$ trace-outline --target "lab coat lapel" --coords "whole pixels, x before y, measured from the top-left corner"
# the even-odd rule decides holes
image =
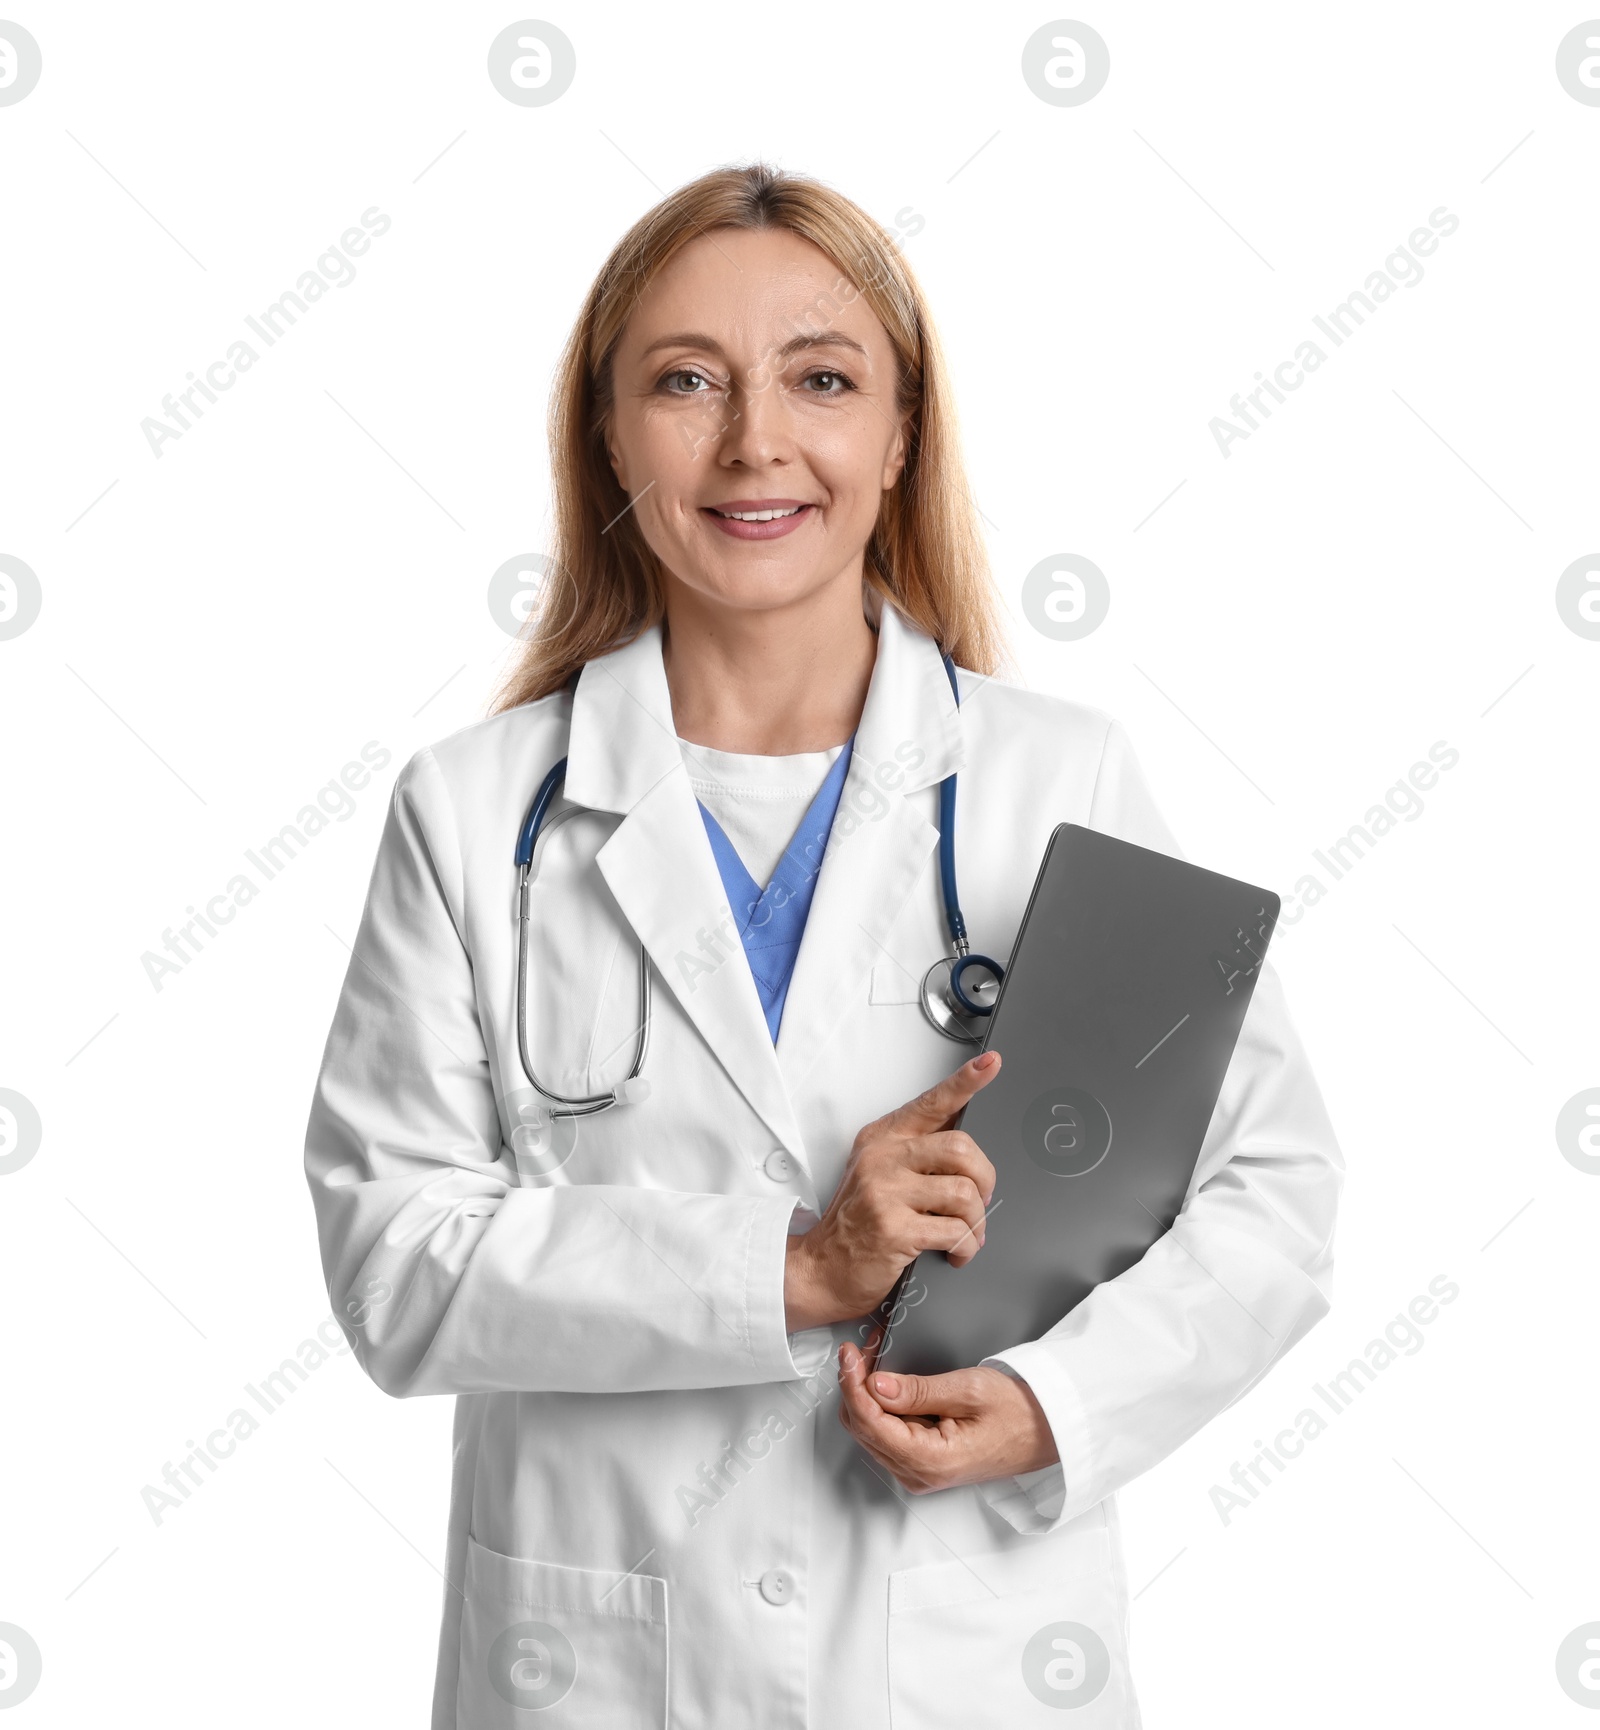
[[[877,653],[852,761],[819,877],[780,1025],[776,1052],[790,1094],[820,1083],[815,1072],[839,1023],[841,1005],[862,995],[871,966],[885,956],[888,934],[938,843],[938,827],[918,808],[929,801],[907,798],[964,766],[965,754],[959,714],[937,646],[886,601],[879,607]]]
[[[654,627],[620,650],[588,663],[574,697],[566,788],[569,798],[590,808],[621,812],[624,819],[596,856],[602,876],[656,968],[656,983],[671,991],[732,1082],[770,1128],[778,1144],[804,1160],[805,1151],[761,1006],[678,745],[662,659],[660,628]],[[682,1083],[657,1073],[647,1061],[646,1072],[657,1087]]]

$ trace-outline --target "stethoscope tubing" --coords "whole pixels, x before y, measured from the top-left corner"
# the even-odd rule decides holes
[[[1005,975],[1002,966],[991,957],[971,952],[964,917],[960,909],[955,857],[957,772],[953,772],[939,784],[939,862],[941,890],[949,939],[955,957],[947,984],[948,995],[953,999],[952,1009],[971,1018],[992,1015],[994,1005],[980,1003],[969,996],[962,984],[962,975],[970,968],[978,967],[992,975],[997,987]],[[953,660],[947,653],[942,658],[958,710],[962,701]],[[955,1033],[934,1018],[924,998],[924,1011],[935,1027],[949,1037],[976,1041],[972,1033]]]
[[[518,872],[518,936],[516,982],[516,1024],[519,1058],[531,1087],[550,1104],[550,1117],[578,1117],[596,1114],[618,1104],[626,1086],[640,1078],[647,1056],[652,1013],[648,958],[640,948],[638,1024],[633,1062],[620,1087],[590,1096],[571,1097],[558,1095],[541,1083],[533,1066],[527,1035],[526,984],[529,957],[530,883],[534,848],[541,833],[551,833],[564,819],[577,815],[577,807],[546,823],[547,810],[564,780],[567,761],[564,757],[546,774],[519,834],[516,856]]]
[[[546,773],[519,830],[514,861],[518,873],[517,914],[516,1024],[519,1059],[530,1086],[548,1103],[550,1117],[577,1117],[597,1114],[619,1103],[630,1084],[639,1080],[647,1057],[652,1009],[648,957],[640,946],[638,1025],[634,1058],[628,1074],[619,1087],[589,1096],[571,1097],[558,1095],[538,1081],[527,1038],[526,985],[529,961],[530,890],[534,853],[540,836],[577,812],[575,808],[546,824],[547,812],[564,783],[568,759],[564,756]],[[939,870],[942,902],[952,955],[934,963],[923,981],[922,1005],[925,1016],[942,1035],[962,1042],[979,1043],[978,1034],[963,1025],[961,1018],[983,1018],[993,1013],[993,1005],[976,1002],[965,989],[961,979],[970,967],[989,972],[998,988],[1005,972],[992,957],[972,953],[959,900],[955,852],[957,773],[952,771],[939,785]],[[932,974],[948,962],[950,970],[946,994],[951,1026],[937,1018],[929,1002]],[[958,709],[961,699],[953,660],[944,654],[943,662]]]

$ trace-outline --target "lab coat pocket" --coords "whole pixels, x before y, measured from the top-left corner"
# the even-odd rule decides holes
[[[895,1572],[889,1576],[887,1671],[893,1730],[1016,1729],[1026,1726],[1070,1726],[1072,1730],[1138,1730],[1140,1719],[1128,1676],[1125,1590],[1113,1566],[1109,1532],[1098,1509],[1059,1533],[1027,1541],[1026,1547]]]
[[[536,1723],[544,1730],[661,1730],[667,1721],[667,1587],[664,1579],[645,1575],[585,1569],[502,1555],[468,1537],[457,1696],[457,1730],[504,1730]]]
[[[884,960],[873,964],[869,977],[868,1002],[873,1005],[917,1005],[920,1001],[920,978],[894,960]]]

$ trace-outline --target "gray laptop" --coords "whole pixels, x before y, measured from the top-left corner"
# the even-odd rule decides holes
[[[961,1123],[998,1170],[982,1249],[965,1268],[953,1268],[942,1252],[926,1252],[908,1267],[876,1316],[888,1331],[879,1366],[927,1375],[975,1365],[986,1355],[1041,1337],[1099,1284],[1131,1267],[1170,1226],[1181,1209],[1279,911],[1277,894],[1075,824],[1062,824],[1051,835],[984,1042],[1004,1057],[1001,1075],[967,1104]]]

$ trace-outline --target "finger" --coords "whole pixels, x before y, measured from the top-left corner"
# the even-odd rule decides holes
[[[991,1201],[997,1177],[995,1166],[970,1135],[961,1130],[941,1130],[919,1135],[905,1144],[905,1163],[909,1169],[926,1174],[957,1175],[971,1180],[986,1205]]]
[[[862,1385],[861,1364],[857,1359],[852,1370],[841,1375],[840,1421],[870,1460],[908,1492],[920,1495],[952,1483],[953,1437],[941,1427],[923,1418],[898,1416],[884,1412]]]
[[[885,1417],[881,1408],[866,1389],[867,1360],[855,1346],[847,1342],[839,1347],[839,1368],[840,1418],[845,1427],[860,1439]]]
[[[847,1423],[846,1428],[867,1461],[874,1475],[898,1490],[920,1495],[933,1486],[926,1481],[919,1466],[906,1459],[889,1453],[872,1438],[861,1434],[858,1428]]]
[[[865,1363],[859,1352],[848,1344],[841,1348],[840,1403],[841,1422],[863,1447],[898,1477],[920,1475],[920,1444],[925,1445],[926,1427],[920,1420],[887,1413],[866,1386]]]
[[[840,1414],[845,1426],[866,1443],[874,1446],[893,1438],[896,1430],[904,1430],[906,1420],[886,1414],[877,1398],[869,1392],[867,1385],[869,1361],[857,1348],[847,1342],[840,1349]]]
[[[920,1254],[927,1249],[940,1249],[960,1268],[976,1256],[984,1241],[984,1206],[969,1178],[940,1178],[936,1176],[920,1176],[898,1193],[898,1201],[912,1212],[907,1244]]]
[[[901,1136],[924,1134],[944,1128],[976,1092],[989,1083],[1000,1070],[1000,1058],[998,1052],[984,1052],[970,1060],[934,1086],[878,1121],[877,1127],[884,1133]]]
[[[904,1453],[892,1454],[855,1431],[850,1431],[856,1443],[869,1462],[875,1475],[901,1492],[919,1496],[941,1486],[930,1477],[921,1462],[911,1459]],[[901,1428],[906,1435],[910,1433],[902,1423]]]
[[[903,1200],[915,1211],[924,1215],[944,1216],[964,1222],[977,1242],[981,1243],[985,1230],[985,1205],[983,1196],[973,1180],[965,1176],[918,1174],[904,1187]]]
[[[861,1358],[864,1375],[870,1375],[876,1367],[884,1336],[884,1329],[877,1322],[868,1321],[861,1325],[851,1340],[842,1342],[836,1355],[840,1384],[842,1388],[848,1362],[853,1361],[846,1356],[847,1349]]]
[[[940,1252],[948,1257],[952,1265],[962,1267],[974,1259],[984,1242],[981,1228],[976,1232],[969,1221],[960,1215],[914,1212],[905,1238],[916,1254]]]
[[[880,1324],[873,1321],[859,1349],[864,1359],[864,1374],[870,1376],[876,1367],[885,1336],[885,1328]]]
[[[970,1417],[979,1415],[984,1408],[981,1387],[976,1385],[970,1371],[962,1370],[941,1375],[923,1376],[882,1371],[862,1375],[866,1390],[883,1411],[900,1416]]]

